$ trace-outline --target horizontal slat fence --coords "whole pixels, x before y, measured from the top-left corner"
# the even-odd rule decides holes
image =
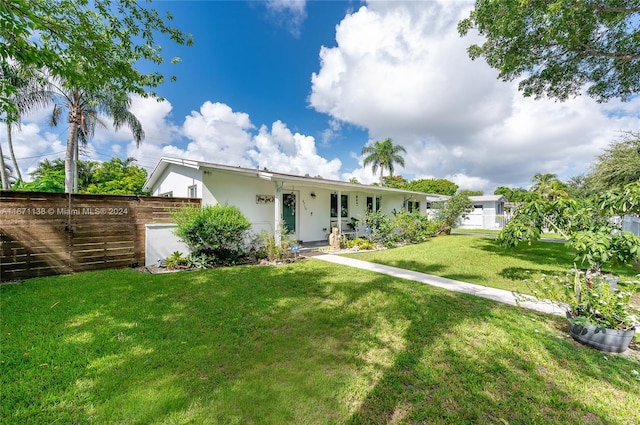
[[[0,282],[39,276],[69,273],[80,271],[143,265],[145,260],[145,224],[172,222],[169,212],[185,205],[200,206],[200,199],[115,195],[57,194],[45,193],[0,191]]]

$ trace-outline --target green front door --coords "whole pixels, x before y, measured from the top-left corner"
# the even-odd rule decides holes
[[[282,201],[282,215],[283,221],[288,233],[296,233],[296,195],[292,193],[290,194],[283,194]]]

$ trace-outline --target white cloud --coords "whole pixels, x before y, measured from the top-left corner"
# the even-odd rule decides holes
[[[313,137],[291,132],[283,122],[275,121],[270,130],[264,125],[260,128],[259,133],[254,137],[255,147],[248,153],[259,168],[267,168],[274,171],[302,175],[319,176],[330,179],[338,179],[342,162],[336,158],[328,160],[318,155]]]
[[[280,25],[284,26],[294,37],[299,37],[302,25],[307,16],[306,9],[306,0],[267,0],[265,4],[270,14],[270,17]]]
[[[615,137],[620,129],[639,129],[640,98],[624,104],[614,102],[602,105],[585,96],[562,103],[524,98],[514,83],[505,83],[496,79],[497,73],[481,60],[470,61],[465,50],[475,39],[469,37],[461,38],[456,31],[456,23],[468,13],[471,3],[443,1],[417,2],[413,1],[371,2],[343,19],[336,31],[337,47],[320,49],[321,69],[312,75],[312,88],[308,103],[318,111],[327,113],[334,119],[366,128],[374,141],[389,137],[407,149],[405,169],[397,168],[396,173],[411,177],[455,177],[462,188],[488,190],[503,184],[527,184],[535,172],[553,172],[564,178],[587,171],[592,160]],[[355,170],[348,174],[368,182],[369,170]]]

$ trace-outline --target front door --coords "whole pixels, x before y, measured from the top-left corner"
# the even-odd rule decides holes
[[[292,193],[289,194],[283,194],[282,201],[282,217],[287,233],[296,233],[296,195]]]

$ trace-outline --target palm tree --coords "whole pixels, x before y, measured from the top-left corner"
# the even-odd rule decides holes
[[[5,158],[2,151],[2,147],[0,143],[0,174],[1,190],[10,190],[10,184],[9,179],[11,172],[10,166],[5,162]]]
[[[551,186],[553,181],[558,181],[556,174],[548,173],[536,173],[532,179],[533,184],[534,183],[530,189],[530,191],[538,193],[543,199],[548,199]]]
[[[371,165],[373,174],[377,172],[378,168],[380,169],[380,185],[383,186],[383,174],[385,169],[389,170],[389,174],[393,176],[394,166],[395,163],[399,164],[404,167],[404,158],[400,154],[401,152],[406,153],[405,148],[399,145],[394,145],[391,138],[388,138],[381,142],[375,141],[373,145],[365,145],[362,150],[361,154],[366,156],[363,164],[365,167]]]
[[[66,88],[63,82],[56,81],[51,84],[56,94],[54,110],[51,116],[51,124],[56,126],[64,109],[68,112],[69,129],[65,159],[65,192],[72,193],[77,182],[75,177],[77,170],[76,164],[79,143],[86,145],[89,137],[93,136],[96,125],[106,126],[99,118],[99,114],[113,119],[113,127],[117,130],[124,125],[130,128],[137,146],[144,140],[144,132],[141,124],[134,114],[129,111],[130,103],[130,98],[122,99],[109,92],[90,92],[77,88]]]
[[[15,105],[16,110],[6,115],[4,120],[6,124],[7,138],[10,157],[13,163],[18,180],[22,181],[22,175],[14,152],[12,134],[12,127],[16,125],[19,129],[21,116],[38,108],[44,107],[50,103],[52,98],[51,93],[46,87],[46,81],[39,77],[33,68],[11,64],[4,60],[0,65],[0,78],[4,84],[8,84],[17,89],[17,93],[10,97],[10,101]]]

